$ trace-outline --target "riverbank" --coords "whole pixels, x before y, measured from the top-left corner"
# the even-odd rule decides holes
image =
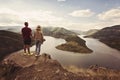
[[[104,28],[93,34],[85,36],[86,37],[90,37],[98,39],[100,39],[98,40],[104,43],[112,48],[116,49],[120,51],[120,25],[116,25],[112,26]]]

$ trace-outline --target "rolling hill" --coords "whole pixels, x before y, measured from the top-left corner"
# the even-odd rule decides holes
[[[91,35],[85,37],[91,37],[99,39],[100,41],[108,45],[109,46],[118,50],[120,50],[120,25],[114,25],[116,26],[107,27],[102,29],[95,33]]]
[[[19,50],[23,48],[22,37],[20,34],[8,31],[2,30],[0,30],[0,59],[1,59],[6,55],[9,53]]]

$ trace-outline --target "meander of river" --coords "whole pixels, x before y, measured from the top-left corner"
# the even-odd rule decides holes
[[[63,39],[59,39],[47,36],[45,36],[46,41],[45,41],[41,47],[41,54],[44,53],[50,54],[53,59],[57,60],[64,66],[74,66],[78,67],[87,68],[91,65],[96,65],[96,64],[100,66],[106,67],[114,69],[116,69],[120,70],[120,51],[118,51],[115,49],[109,47],[103,43],[96,39],[90,38],[83,38],[83,36],[78,36],[80,37],[86,41],[86,45],[89,46],[87,47],[93,50],[93,52],[89,54],[83,53],[77,53],[65,51],[59,50],[54,47],[58,45],[67,42]],[[33,51],[35,50],[35,46],[34,46],[30,49]]]

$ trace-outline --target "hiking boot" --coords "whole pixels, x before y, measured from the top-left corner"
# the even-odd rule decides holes
[[[39,55],[35,54],[35,58],[36,57]]]
[[[36,57],[41,56],[39,54],[35,54]]]
[[[24,52],[23,55],[27,55],[28,54]]]
[[[33,53],[28,53],[28,55],[33,55]]]

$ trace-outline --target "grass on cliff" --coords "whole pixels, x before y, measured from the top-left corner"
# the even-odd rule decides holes
[[[75,66],[65,66],[64,68],[69,71],[74,73],[80,76],[88,77],[90,80],[92,79],[93,80],[119,80],[120,78],[120,71],[118,70],[109,69],[104,67],[95,67],[84,69],[86,68],[79,68]]]

